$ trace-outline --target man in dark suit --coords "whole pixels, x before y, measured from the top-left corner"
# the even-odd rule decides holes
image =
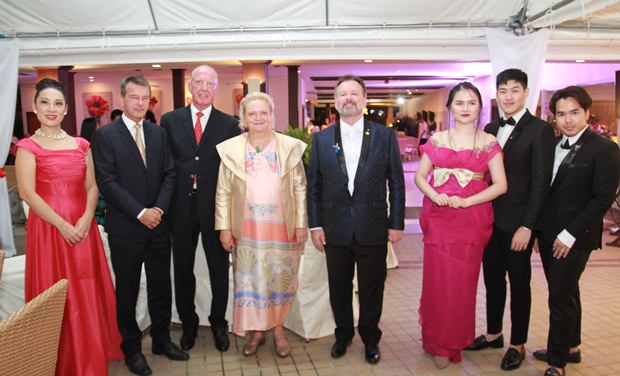
[[[591,131],[588,125],[592,100],[583,87],[570,86],[554,93],[550,102],[550,110],[555,115],[556,123],[562,134],[556,144],[551,185],[543,208],[538,243],[549,292],[548,300],[550,315],[547,349],[535,351],[533,357],[548,362],[549,366],[544,375],[549,376],[565,375],[566,362],[577,363],[581,361],[579,346],[581,342],[581,308],[579,288],[579,279],[584,270],[592,250],[601,248],[603,218],[617,194],[620,177],[620,152],[617,144]]]
[[[532,233],[540,215],[545,195],[550,182],[553,159],[554,131],[549,124],[531,114],[525,106],[528,90],[528,79],[526,73],[518,69],[507,69],[498,74],[496,81],[496,96],[497,104],[504,114],[500,119],[487,125],[485,131],[496,136],[504,153],[504,164],[508,185],[508,192],[493,200],[494,222],[492,236],[483,256],[483,270],[486,289],[487,333],[476,338],[466,350],[475,351],[490,347],[499,348],[503,347],[502,327],[506,297],[506,273],[510,281],[510,295],[511,331],[510,346],[503,357],[500,367],[505,370],[518,369],[524,358],[529,326],[531,299],[530,281],[531,277],[530,259],[534,240]]]
[[[229,281],[229,254],[221,246],[218,232],[214,230],[215,212],[215,195],[220,159],[215,147],[219,143],[239,134],[240,130],[236,119],[215,109],[212,104],[217,90],[218,76],[214,69],[203,64],[192,70],[187,86],[192,94],[192,101],[190,105],[165,114],[162,118],[161,125],[167,132],[171,147],[176,175],[173,198],[170,211],[172,223],[174,277],[176,307],[183,326],[183,332],[180,342],[182,350],[190,350],[194,345],[199,323],[194,301],[196,286],[194,267],[195,255],[199,234],[202,234],[202,242],[208,266],[212,296],[211,309],[209,319],[214,337],[216,348],[220,351],[225,351],[229,348],[228,325],[225,316],[228,299]]]
[[[378,345],[382,334],[378,326],[381,317],[386,269],[387,241],[397,242],[403,237],[405,202],[405,187],[397,140],[394,132],[380,125],[365,120],[362,114],[367,102],[365,85],[362,79],[356,76],[348,75],[339,79],[335,91],[335,105],[340,115],[340,121],[334,126],[314,135],[309,171],[308,196],[308,211],[312,240],[316,248],[326,253],[331,304],[336,324],[335,334],[336,341],[331,350],[332,357],[336,358],[344,355],[354,335],[352,299],[354,268],[357,263],[360,310],[358,326],[360,335],[365,345],[365,359],[372,364],[379,362],[381,354]],[[389,215],[386,183],[389,188]]]
[[[152,353],[162,354],[173,360],[187,360],[190,356],[171,343],[169,329],[171,314],[170,244],[170,232],[167,213],[172,194],[175,175],[167,137],[162,128],[142,120],[149,104],[151,92],[149,82],[141,76],[129,76],[122,81],[120,91],[124,112],[122,116],[108,126],[100,128],[94,132],[92,146],[97,182],[100,190],[108,204],[106,213],[112,264],[116,278],[117,318],[120,332],[123,338],[121,346],[125,356],[125,361],[131,372],[140,375],[148,375],[152,373],[141,351],[141,331],[136,321],[135,312],[143,263],[146,271],[149,314],[151,318]]]

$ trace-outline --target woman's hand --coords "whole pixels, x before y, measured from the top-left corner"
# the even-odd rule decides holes
[[[219,236],[222,247],[228,252],[231,252],[234,244],[233,243],[233,239],[231,230],[220,230],[220,236]]]
[[[305,243],[308,238],[308,233],[307,228],[296,228],[295,231],[295,237],[297,242],[300,243]]]
[[[82,238],[79,233],[77,229],[69,223],[64,220],[57,228],[60,232],[63,237],[69,244],[74,245],[83,239]]]
[[[457,196],[451,196],[449,199],[449,205],[450,207],[455,209],[462,208],[466,208],[470,206],[469,200],[466,199],[468,198],[464,198]]]
[[[75,227],[81,237],[81,241],[87,237],[90,226],[92,222],[93,216],[92,214],[84,213],[78,220],[75,225]]]
[[[445,206],[449,205],[450,201],[450,198],[444,193],[440,193],[442,194],[437,194],[432,197],[431,199],[433,202],[434,203],[439,206]]]

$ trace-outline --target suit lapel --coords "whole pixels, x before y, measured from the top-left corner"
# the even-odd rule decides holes
[[[181,127],[182,127],[185,133],[188,138],[189,143],[196,149],[197,147],[194,131],[194,125],[192,122],[191,105],[187,105],[185,109],[181,123]]]
[[[562,161],[559,167],[554,180],[551,186],[550,190],[554,190],[558,186],[559,186],[566,176],[569,170],[570,165],[578,154],[581,149],[583,145],[594,134],[588,129],[586,129],[579,139],[571,148],[568,153]],[[556,148],[558,143],[563,138],[560,136],[556,143]]]
[[[521,134],[523,130],[524,126],[530,122],[533,116],[529,112],[529,110],[526,111],[519,121],[515,126],[515,127],[511,133],[503,148],[505,155],[510,149]]]
[[[342,143],[340,121],[334,125],[335,139],[334,147],[337,149],[336,155],[342,172],[348,181],[348,176]]]
[[[360,154],[360,158],[358,164],[355,181],[355,187],[359,183],[365,167],[369,153],[371,137],[374,137],[374,133],[371,135],[370,126],[370,122],[365,119],[364,122],[363,137],[361,150]]]
[[[487,129],[487,133],[489,133],[496,137],[498,137],[497,136],[499,129],[499,123],[500,122],[496,121],[489,124]]]
[[[210,114],[206,124],[205,125],[203,133],[199,145],[198,143],[198,148],[202,147],[206,141],[212,137],[217,133],[218,129],[216,123],[218,122],[216,109],[212,106]]]
[[[146,169],[138,148],[134,138],[128,129],[126,124],[121,120],[117,124],[117,129],[119,133],[121,140],[126,144],[129,154],[145,169]],[[147,162],[148,160],[148,154],[147,144],[145,140],[145,149],[147,153]],[[145,139],[147,133],[145,130]]]

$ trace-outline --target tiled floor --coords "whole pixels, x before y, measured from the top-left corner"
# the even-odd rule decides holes
[[[475,353],[464,353],[463,361],[442,370],[435,369],[431,356],[422,351],[417,311],[421,288],[422,267],[422,250],[421,235],[406,235],[404,240],[394,247],[400,262],[400,268],[389,270],[381,325],[384,335],[381,343],[382,361],[377,365],[368,365],[363,358],[363,345],[357,335],[346,355],[340,359],[331,359],[329,352],[334,339],[331,335],[308,343],[289,331],[288,336],[292,351],[287,359],[276,358],[270,336],[265,346],[259,349],[257,356],[244,357],[241,352],[243,339],[232,337],[231,348],[223,354],[214,349],[209,327],[201,327],[196,347],[191,352],[191,359],[187,362],[172,362],[163,357],[150,355],[150,339],[146,335],[142,345],[155,375],[356,375],[542,375],[547,364],[533,360],[532,351],[546,345],[548,317],[546,283],[538,254],[532,255],[533,273],[532,283],[533,303],[529,340],[526,360],[519,370],[507,372],[498,369],[504,350],[486,350]],[[581,281],[581,292],[583,307],[583,363],[567,366],[568,375],[620,375],[620,295],[617,290],[620,282],[620,248],[605,247],[603,251],[594,252]],[[485,330],[484,285],[480,278],[477,301],[477,332],[481,333]],[[127,369],[120,361],[109,365],[110,375],[130,375]],[[180,331],[177,326],[173,331],[173,340],[178,342]],[[506,320],[504,333],[509,333],[510,323]],[[613,239],[606,236],[605,241]]]

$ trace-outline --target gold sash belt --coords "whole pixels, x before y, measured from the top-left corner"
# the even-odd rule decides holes
[[[482,181],[484,178],[484,173],[480,172],[474,172],[470,170],[461,168],[434,168],[434,187],[440,186],[446,183],[452,174],[457,180],[460,186],[463,188],[467,186],[471,180],[477,180]]]

